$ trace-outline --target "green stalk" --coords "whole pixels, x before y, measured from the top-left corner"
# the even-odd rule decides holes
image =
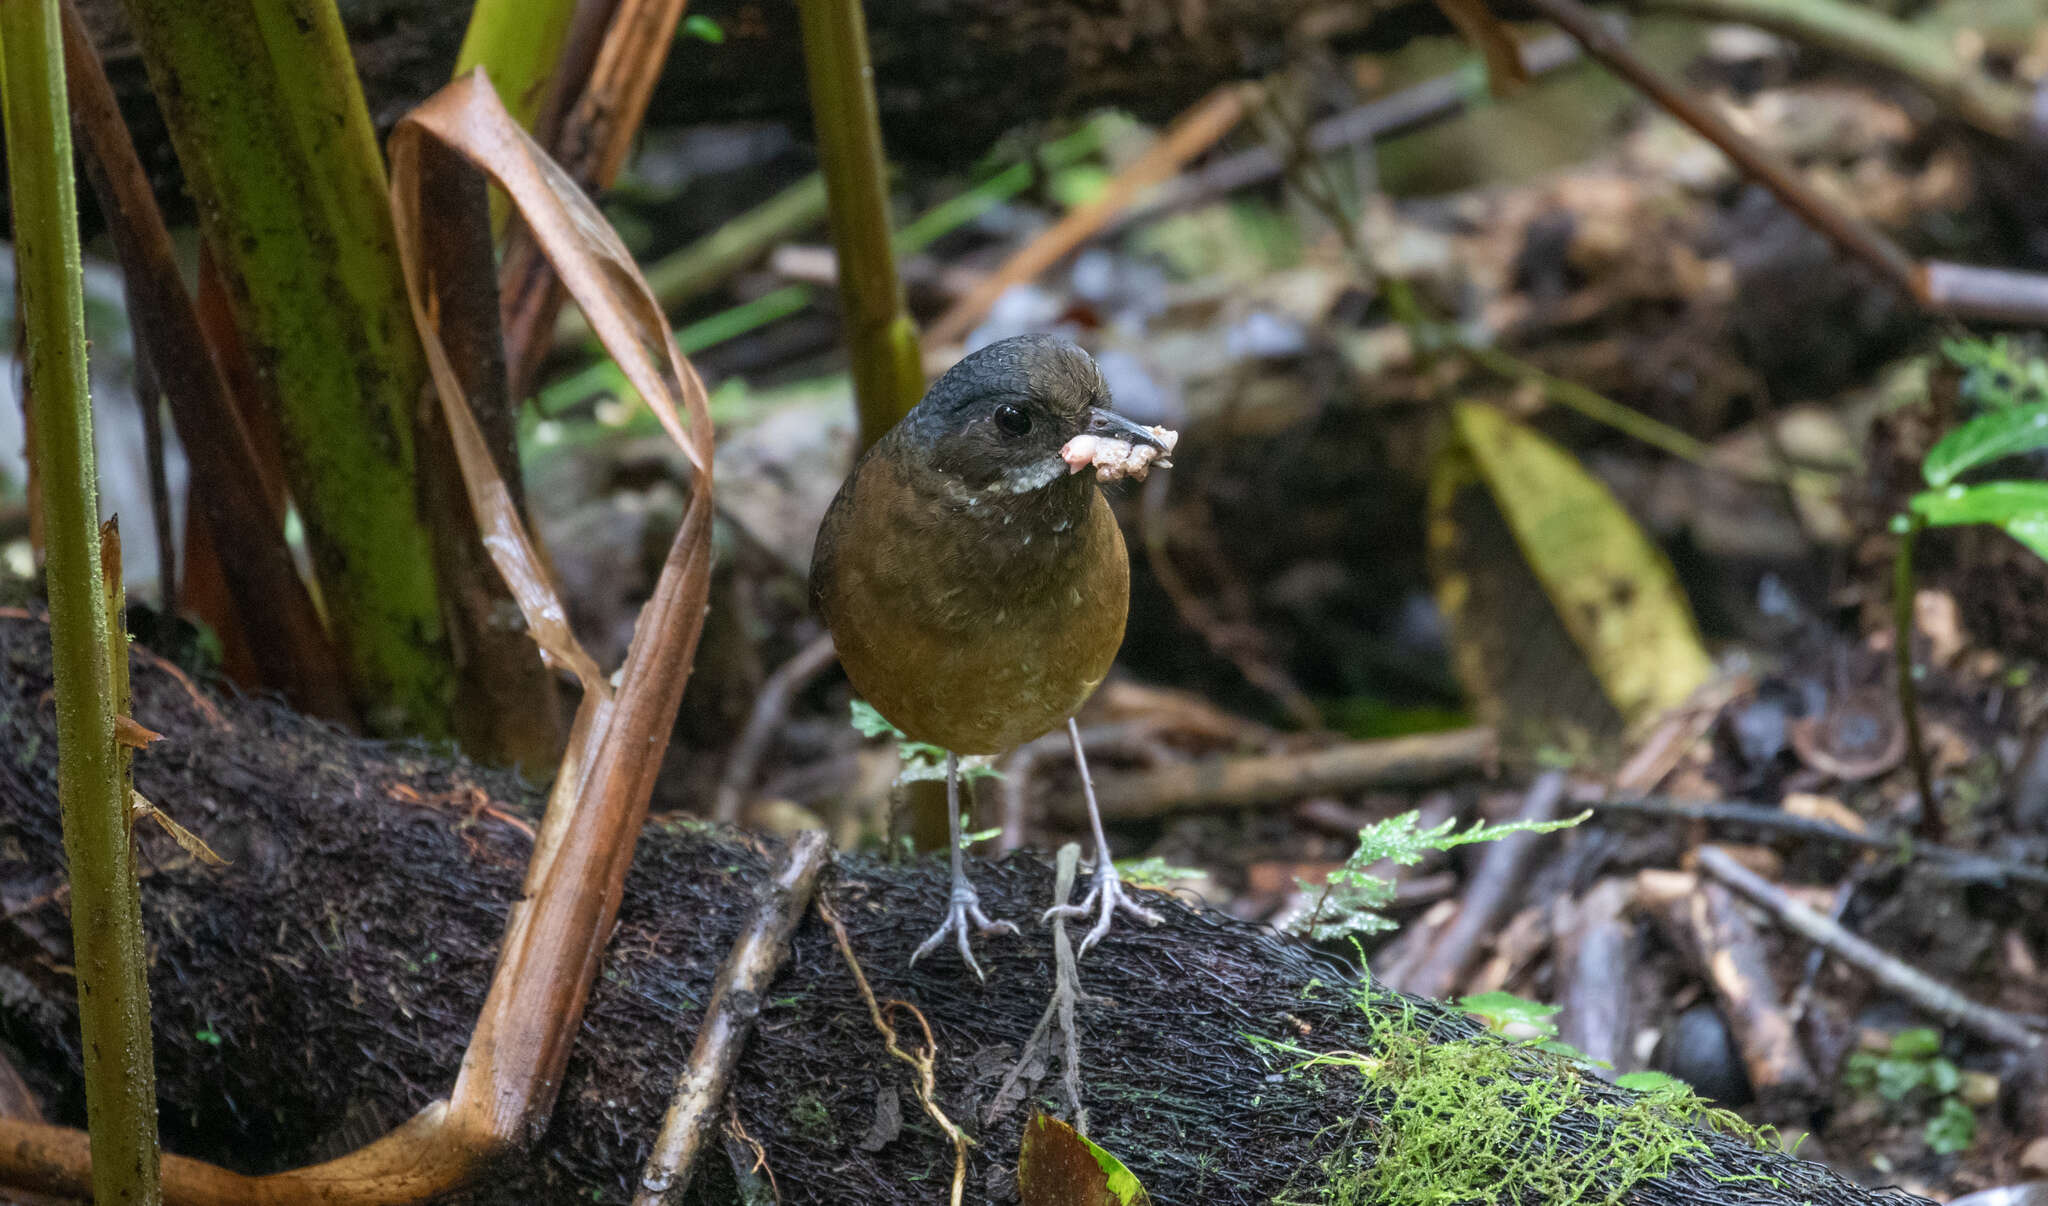
[[[27,337],[28,377],[38,448],[58,725],[59,795],[69,880],[95,1202],[152,1204],[160,1200],[154,1076],[141,917],[121,757],[115,742],[116,687],[111,668],[127,651],[110,622],[103,590],[72,154],[57,0],[0,0],[0,83],[20,294]]]
[[[577,6],[577,0],[476,0],[452,76],[457,79],[482,66],[507,111],[530,132],[547,99]],[[510,204],[502,192],[494,187],[489,192],[493,237],[502,236],[509,220]]]
[[[864,445],[876,440],[916,403],[924,384],[916,328],[909,315],[894,258],[887,195],[887,167],[882,146],[865,23],[859,0],[799,0],[799,12],[818,149],[828,192],[830,225],[837,253],[839,287],[845,312],[846,336]]]
[[[208,240],[230,284],[237,321],[283,433],[289,485],[303,520],[323,598],[360,711],[377,732],[446,736],[451,729],[452,655],[442,623],[432,546],[415,497],[413,415],[427,374],[397,261],[383,165],[333,0],[123,0]]]
[[[824,179],[815,172],[720,226],[716,230],[644,267],[645,279],[664,311],[671,312],[714,288],[785,239],[816,225],[826,217],[827,201]],[[559,350],[587,344],[595,349],[595,337],[580,308],[567,308],[557,317],[553,343]]]
[[[1924,518],[1916,512],[1894,518],[1892,526],[1899,539],[1894,566],[1894,628],[1896,688],[1907,740],[1908,759],[1921,799],[1921,812],[1917,832],[1931,842],[1944,839],[1946,826],[1934,788],[1919,715],[1913,639],[1917,626],[1915,620],[1916,585],[1913,559],[1918,536],[1926,526]]]
[[[523,127],[531,130],[558,62],[575,9],[577,0],[477,0],[459,52],[453,76],[460,78],[479,66],[483,66],[506,109]]]

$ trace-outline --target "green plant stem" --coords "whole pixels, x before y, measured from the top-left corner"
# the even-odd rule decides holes
[[[1894,567],[1894,628],[1896,688],[1906,735],[1908,758],[1922,802],[1917,833],[1929,841],[1943,841],[1946,828],[1934,787],[1919,716],[1913,647],[1916,587],[1913,560],[1917,539],[1925,526],[1925,519],[1917,514],[1908,514],[1901,525],[1895,520],[1899,538]]]
[[[1002,202],[1023,193],[1042,172],[1056,171],[1075,165],[1100,150],[1101,135],[1096,122],[1090,122],[1074,132],[1042,145],[1029,161],[1013,163],[956,196],[941,201],[903,227],[896,235],[895,244],[898,254],[907,255],[921,251],[937,239],[978,218]]]
[[[452,76],[457,79],[482,66],[508,112],[527,130],[532,131],[547,101],[578,5],[576,0],[476,0]],[[511,208],[501,190],[489,189],[492,236],[503,237]]]
[[[122,0],[208,240],[229,283],[237,324],[261,375],[265,402],[280,420],[290,490],[302,517],[327,613],[360,711],[376,732],[445,736],[451,731],[452,653],[443,625],[432,545],[417,503],[413,417],[427,372],[397,262],[382,161],[333,0]]]
[[[544,102],[577,6],[576,0],[476,0],[452,76],[459,78],[482,65],[508,112],[526,129],[531,130]]]
[[[824,177],[814,173],[749,210],[722,224],[718,229],[645,267],[646,280],[665,311],[671,312],[711,290],[785,239],[816,225],[826,217],[827,199]],[[579,309],[567,307],[556,320],[554,343],[558,349],[571,349],[581,345],[595,346],[591,328]]]
[[[27,338],[28,369],[45,537],[58,729],[59,790],[69,882],[95,1202],[151,1204],[160,1200],[154,1076],[142,929],[121,757],[115,744],[116,685],[111,667],[127,650],[111,623],[103,590],[72,154],[57,0],[7,0],[0,4],[0,80],[19,287]]]
[[[847,342],[864,446],[876,440],[918,401],[924,382],[916,329],[907,311],[902,283],[896,270],[888,208],[886,160],[883,153],[865,22],[859,0],[799,0],[800,23],[819,152],[828,195],[830,223],[837,256]]]

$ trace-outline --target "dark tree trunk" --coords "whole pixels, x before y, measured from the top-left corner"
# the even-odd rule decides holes
[[[1394,42],[1420,31],[1448,29],[1430,4],[1396,0],[890,0],[867,5],[885,139],[893,155],[960,165],[978,156],[1001,134],[1023,123],[1113,103],[1155,120],[1171,116],[1220,82],[1272,69],[1307,43]],[[808,129],[810,122],[795,4],[789,0],[699,0],[689,10],[718,24],[722,43],[684,35],[671,51],[648,121],[662,126],[754,118]],[[340,0],[372,118],[381,131],[447,82],[471,6],[439,0]],[[79,0],[146,161],[171,203],[176,167],[118,0]]]

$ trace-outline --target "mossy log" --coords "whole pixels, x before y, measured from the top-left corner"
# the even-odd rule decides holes
[[[254,1173],[337,1155],[405,1119],[450,1088],[526,861],[536,788],[421,748],[362,742],[263,702],[210,697],[138,651],[134,673],[137,718],[168,737],[137,756],[137,787],[232,862],[204,867],[148,826],[141,835],[165,1147]],[[1389,993],[1365,998],[1346,966],[1253,927],[1156,900],[1171,916],[1158,931],[1118,930],[1083,965],[1090,999],[1080,1009],[1083,1095],[1097,1139],[1131,1165],[1162,1204],[1326,1201],[1326,1160],[1370,1163],[1388,1100],[1347,1066],[1294,1071],[1301,1057],[1258,1043],[1260,1037],[1315,1051],[1382,1049],[1390,1011],[1427,1044],[1473,1038],[1471,1021]],[[773,853],[735,834],[679,823],[649,826],[547,1133],[460,1196],[479,1205],[623,1200],[654,1134],[710,984]],[[738,1069],[731,1105],[789,1203],[942,1202],[952,1153],[919,1108],[908,1069],[886,1055],[828,926],[808,916]],[[999,1082],[1034,1028],[1048,994],[1050,941],[1038,927],[982,944],[986,986],[944,954],[910,970],[908,952],[937,918],[947,888],[935,859],[904,866],[844,855],[822,885],[879,997],[913,1003],[936,1035],[938,1103],[973,1135],[967,1201],[1013,1202],[1018,1135],[1033,1104],[1061,1109],[1058,1075],[1044,1076],[1021,1105],[989,1118]],[[29,618],[0,621],[0,1042],[60,1123],[80,1119],[79,1066],[56,811],[47,629]],[[1588,1168],[1586,1202],[1910,1205],[1919,1199],[1857,1188],[1819,1167],[1706,1133],[1689,1158],[1622,1193]],[[993,913],[1025,920],[1045,906],[1052,874],[1028,856],[974,869]],[[1585,1101],[1530,1132],[1527,1152],[1587,1152],[1619,1092],[1593,1084]],[[691,1192],[703,1203],[736,1201],[730,1167],[716,1159]],[[1557,1203],[1502,1176],[1503,1200]]]

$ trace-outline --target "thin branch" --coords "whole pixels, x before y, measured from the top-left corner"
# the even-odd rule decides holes
[[[1661,75],[1640,57],[1592,11],[1576,0],[1530,0],[1531,6],[1571,35],[1589,54],[1712,143],[1742,169],[1843,250],[1875,268],[1901,292],[1917,298],[1915,265],[1909,256],[1872,227],[1821,197],[1801,179],[1793,168],[1746,137],[1702,99]]]
[[[762,757],[787,716],[794,699],[834,662],[835,650],[828,633],[815,638],[769,675],[760,689],[747,722],[731,750],[715,796],[714,819],[725,824],[737,823],[751,791]]]
[[[1105,819],[1145,818],[1206,808],[1247,808],[1319,794],[1354,792],[1377,788],[1424,786],[1482,771],[1495,756],[1496,742],[1491,729],[1472,728],[1358,742],[1299,752],[1213,758],[1167,765],[1149,770],[1102,775],[1097,791]]]
[[[1078,1036],[1075,1015],[1082,988],[1064,914],[1054,912],[1052,925],[1055,960],[1052,995],[1016,1063],[1008,1070],[981,1117],[986,1127],[1017,1109],[1044,1075],[1052,1031],[1057,1025],[1062,1041],[1062,1085],[1075,1129],[1085,1134],[1089,1131],[1088,1117],[1080,1096]],[[1080,844],[1070,842],[1061,846],[1056,857],[1056,876],[1052,899],[1055,910],[1069,903],[1080,859]]]
[[[1756,828],[1813,840],[1828,841],[1877,851],[1919,862],[1931,872],[1955,882],[2000,884],[2010,881],[2048,889],[2048,867],[1911,839],[1907,836],[1884,831],[1860,832],[1823,820],[1796,815],[1777,806],[1735,801],[1691,801],[1651,796],[1589,802],[1584,805],[1599,813],[1623,813],[1676,822],[1699,822]]]
[[[1913,655],[1916,595],[1913,560],[1918,535],[1924,527],[1924,519],[1916,513],[1906,516],[1894,556],[1893,597],[1895,687],[1904,724],[1907,752],[1921,804],[1917,830],[1920,836],[1933,842],[1945,837],[1945,822],[1934,786],[1920,718],[1915,660]]]
[[[1997,1044],[2031,1050],[2041,1047],[2043,1037],[2022,1017],[1977,1003],[1893,957],[1824,916],[1791,899],[1784,892],[1744,866],[1719,847],[1706,846],[1697,853],[1699,868],[1773,916],[1781,924],[1873,977],[1881,985],[1925,1011]]]
[[[1875,65],[1907,78],[1956,117],[1997,138],[2016,141],[2026,135],[2031,105],[2024,91],[1991,78],[1961,57],[1948,39],[1895,18],[1874,7],[1845,0],[1646,0],[1646,7],[1717,21],[1751,25],[1850,59]]]
[[[643,1171],[633,1206],[680,1206],[691,1179],[695,1161],[716,1124],[719,1108],[768,990],[788,953],[789,939],[810,904],[818,876],[829,861],[830,848],[823,831],[803,831],[793,839],[771,879],[760,888],[757,906],[736,940],[714,983],[687,1067],[677,1079],[675,1093]]]
[[[997,270],[956,303],[929,328],[925,345],[937,347],[960,342],[1009,286],[1034,279],[1090,239],[1135,202],[1144,190],[1169,178],[1190,160],[1212,147],[1241,121],[1251,97],[1244,85],[1228,85],[1213,92],[1181,115],[1151,148],[1111,180],[1094,200],[1079,206],[1006,260]]]

